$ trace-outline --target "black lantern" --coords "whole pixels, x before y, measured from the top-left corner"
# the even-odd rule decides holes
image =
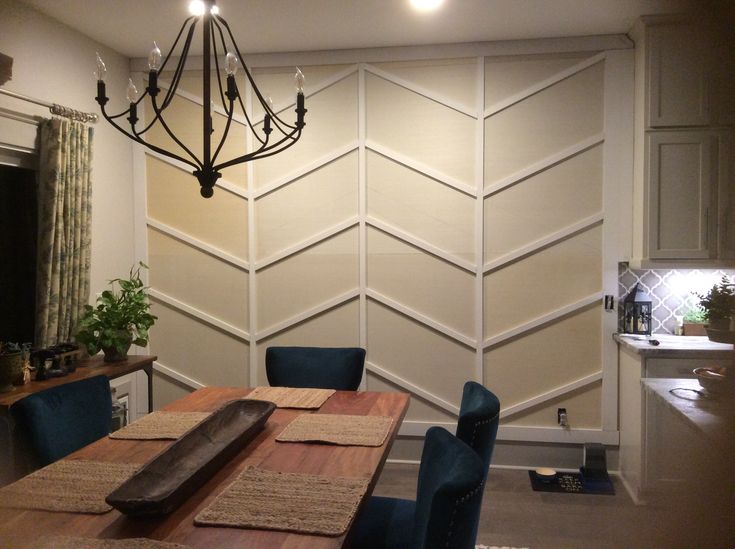
[[[638,284],[637,284],[626,297],[623,302],[624,308],[624,320],[623,327],[625,333],[641,335],[650,335],[651,331],[652,301],[649,295],[640,289]]]

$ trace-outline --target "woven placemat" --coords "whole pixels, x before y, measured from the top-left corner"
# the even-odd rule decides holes
[[[106,496],[136,472],[141,464],[116,463],[81,460],[60,460],[0,489],[0,506],[51,511],[102,514],[113,509],[105,501]]]
[[[366,479],[335,477],[269,471],[250,467],[244,472],[206,508],[195,517],[194,524],[201,526],[225,526],[286,531],[331,536],[338,536],[346,531],[370,482]]]
[[[321,407],[324,402],[337,391],[330,389],[296,388],[279,387],[256,387],[252,392],[247,395],[246,399],[263,400],[275,403],[277,407],[282,408],[317,409]]]
[[[151,440],[177,439],[211,414],[210,412],[177,412],[157,411],[146,415],[127,426],[110,434],[109,438],[120,439]]]
[[[385,442],[393,421],[392,417],[326,414],[302,414],[292,421],[275,439],[280,442],[322,442],[340,445],[373,446],[380,446]]]
[[[98,539],[68,536],[44,536],[29,546],[28,549],[190,549],[191,546],[175,543],[166,542],[144,538],[110,539]]]

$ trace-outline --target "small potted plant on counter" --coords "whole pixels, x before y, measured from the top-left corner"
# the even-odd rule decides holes
[[[708,337],[713,341],[728,343],[735,341],[734,333],[730,330],[731,324],[731,318],[735,312],[735,284],[731,282],[726,276],[723,276],[720,282],[716,283],[706,294],[696,294],[700,300],[700,306],[704,310],[706,317],[708,323],[706,327]]]
[[[140,268],[149,268],[141,261],[138,267],[131,268],[128,279],[115,279],[110,281],[111,290],[106,290],[97,298],[96,307],[87,304],[76,335],[76,340],[85,346],[89,355],[94,355],[101,349],[105,355],[105,362],[113,362],[123,360],[127,357],[127,352],[131,344],[145,346],[148,342],[148,333],[157,318],[150,313],[150,305],[147,289],[140,277]],[[114,288],[119,285],[119,292]]]
[[[707,336],[705,326],[707,322],[706,312],[700,307],[696,307],[687,312],[683,317],[682,322],[683,335],[688,336]]]
[[[28,355],[31,344],[27,343],[21,344],[13,342],[4,342],[0,341],[0,392],[7,392],[12,390],[14,385],[22,385],[24,381],[23,368],[26,359]]]

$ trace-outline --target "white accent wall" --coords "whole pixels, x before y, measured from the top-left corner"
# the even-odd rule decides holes
[[[614,343],[615,316],[602,310],[602,295],[617,293],[617,262],[631,244],[624,213],[629,206],[632,174],[633,54],[625,40],[599,39],[446,48],[374,50],[330,54],[259,56],[253,64],[259,89],[270,95],[286,120],[293,119],[292,65],[299,63],[307,77],[307,122],[301,141],[282,155],[227,169],[211,200],[200,198],[197,181],[182,167],[153,152],[136,152],[138,227],[138,253],[148,261],[157,323],[150,348],[157,356],[155,391],[156,407],[203,385],[264,385],[264,352],[269,345],[361,346],[368,350],[364,389],[411,392],[412,403],[392,457],[416,460],[424,430],[436,423],[454,430],[464,381],[474,379],[497,393],[503,405],[500,440],[545,444],[595,442],[617,445],[617,375]],[[168,123],[199,150],[201,93],[195,72],[191,72]],[[572,429],[557,427],[556,408],[566,407]],[[214,116],[215,136],[222,130],[224,117]],[[172,146],[161,132],[153,136],[159,145]],[[253,146],[239,127],[241,147]]]

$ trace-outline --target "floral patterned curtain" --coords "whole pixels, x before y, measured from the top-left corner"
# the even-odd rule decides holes
[[[39,210],[35,345],[43,347],[70,340],[79,319],[89,298],[90,273],[91,217],[91,170],[93,129],[80,122],[57,118],[42,121],[40,128]]]

